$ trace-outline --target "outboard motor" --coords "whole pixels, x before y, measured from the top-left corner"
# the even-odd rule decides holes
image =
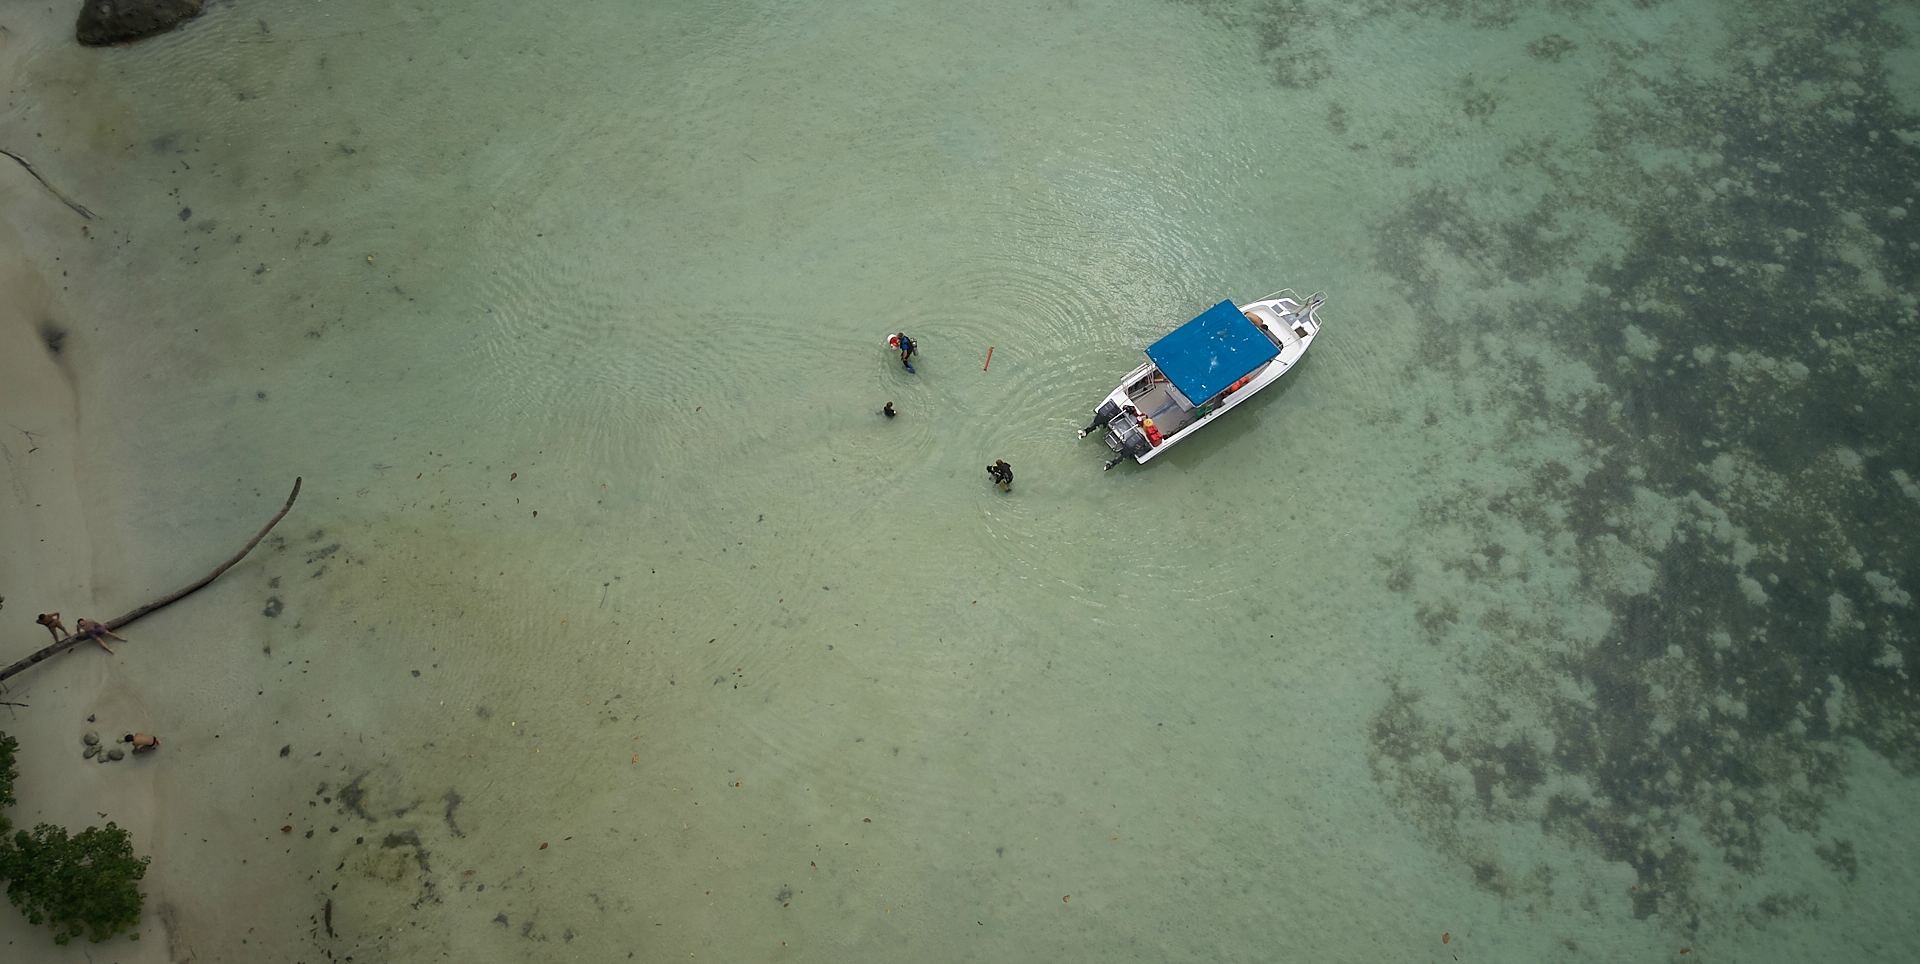
[[[1143,430],[1129,418],[1121,417],[1111,424],[1104,440],[1117,455],[1105,464],[1104,471],[1108,470],[1127,457],[1138,457],[1149,452],[1152,446]]]
[[[1079,431],[1078,438],[1084,438],[1121,413],[1121,408],[1115,401],[1109,400],[1096,410],[1094,420],[1086,427]]]

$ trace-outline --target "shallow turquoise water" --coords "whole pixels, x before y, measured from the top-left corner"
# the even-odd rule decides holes
[[[49,281],[89,445],[98,592],[138,602],[221,557],[303,476],[303,496],[272,549],[142,632],[181,643],[141,680],[174,745],[152,878],[175,893],[166,933],[204,957],[420,959],[1201,960],[1640,960],[1691,952],[1747,960],[1916,958],[1916,13],[1913,7],[1665,4],[1165,4],[568,4],[440,11],[387,3],[221,5],[173,36],[97,52],[23,34],[5,136],[104,219],[83,238],[63,206],[15,215]],[[1316,349],[1287,380],[1151,467],[1099,471],[1105,452],[1073,431],[1149,340],[1222,297],[1247,301],[1285,285],[1330,293]],[[881,343],[905,328],[924,350],[910,377]],[[1009,495],[981,471],[997,457],[1016,466]]]

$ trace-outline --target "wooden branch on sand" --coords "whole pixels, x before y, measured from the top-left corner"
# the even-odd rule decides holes
[[[0,153],[15,160],[31,175],[48,190],[71,209],[85,218],[90,220],[96,217],[91,211],[69,198],[56,188],[35,170],[31,164],[20,156],[10,151],[0,150]]]
[[[297,477],[291,493],[278,513],[236,554],[197,582],[172,594],[147,604],[105,623],[105,628],[111,631],[175,602],[206,586],[248,554],[290,510],[300,490],[302,480]],[[86,635],[76,634],[67,637],[11,665],[0,671],[1,682],[34,665],[91,637]]]

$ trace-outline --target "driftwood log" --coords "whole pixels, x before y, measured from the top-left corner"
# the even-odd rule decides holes
[[[291,492],[282,508],[239,552],[198,581],[174,593],[144,605],[104,624],[108,630],[115,630],[185,597],[209,584],[249,553],[290,510],[300,490],[301,480],[298,476]],[[0,671],[1,682],[91,637],[83,635],[70,635]]]
[[[96,217],[90,210],[69,198],[50,183],[27,161],[19,155],[7,150],[0,150],[1,154],[13,159],[40,183],[60,200],[81,216],[90,220]]]

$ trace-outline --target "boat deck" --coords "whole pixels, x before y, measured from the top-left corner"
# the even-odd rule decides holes
[[[1165,439],[1195,421],[1194,412],[1166,379],[1158,373],[1154,373],[1127,387],[1129,400],[1142,414],[1152,420]]]
[[[1271,304],[1259,304],[1251,306],[1245,315],[1251,316],[1258,326],[1280,350],[1286,353],[1291,347],[1298,344],[1315,332],[1306,321],[1298,318],[1295,328],[1290,327],[1284,320],[1281,314]]]

